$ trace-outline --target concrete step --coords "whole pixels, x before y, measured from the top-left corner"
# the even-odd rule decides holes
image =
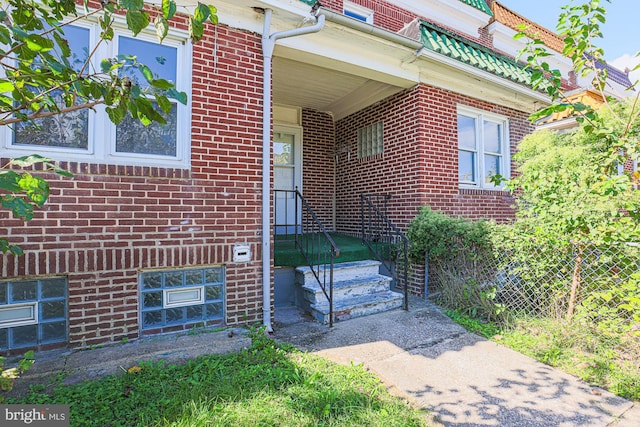
[[[334,264],[334,283],[344,280],[349,280],[377,275],[381,264],[379,261],[369,260],[359,261],[340,263]],[[310,267],[298,267],[296,270],[296,283],[303,285],[313,285],[317,282]],[[329,271],[329,267],[323,267],[319,267],[319,276],[321,277],[326,274],[328,281]]]
[[[403,299],[403,294],[388,290],[374,294],[362,295],[334,301],[334,321],[339,321],[387,311],[402,307]],[[329,305],[326,301],[321,303],[311,304],[309,310],[313,317],[318,321],[325,324],[329,324]]]
[[[334,320],[342,320],[390,310],[401,307],[403,302],[403,295],[390,290],[392,279],[391,277],[379,274],[381,263],[373,260],[339,263],[334,265],[333,306]],[[318,321],[324,323],[329,323],[329,305],[328,300],[310,268],[306,267],[298,267],[296,271],[296,305],[308,312]],[[329,282],[329,271],[321,267],[318,273],[321,278]]]
[[[334,300],[340,300],[365,295],[373,294],[389,290],[392,279],[391,277],[377,274],[365,277],[357,277],[353,279],[347,279],[334,282],[333,291]],[[303,298],[311,304],[320,303],[327,300],[319,284],[315,281],[308,284],[302,285]]]

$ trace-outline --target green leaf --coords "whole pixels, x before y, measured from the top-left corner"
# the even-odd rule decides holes
[[[121,101],[119,104],[114,107],[109,107],[105,108],[110,120],[116,125],[120,123],[124,118],[126,114],[127,110],[126,105]]]
[[[11,42],[11,35],[9,29],[4,26],[0,26],[0,43],[5,44],[10,44]]]
[[[141,73],[147,82],[151,83],[153,80],[153,73],[149,67],[145,65],[140,65],[139,69]]]
[[[216,6],[211,5],[206,6],[209,8],[209,21],[215,25],[219,24],[218,23],[218,19]]]
[[[10,170],[0,170],[0,189],[1,189],[7,192],[13,193],[21,191],[21,189],[18,183],[19,179],[19,175],[17,172]]]
[[[156,34],[158,38],[158,39],[162,41],[167,36],[169,29],[169,24],[167,20],[167,19],[162,16],[157,16],[155,22]]]
[[[184,92],[180,92],[174,89],[170,89],[168,92],[169,97],[175,99],[179,102],[184,105],[186,105],[188,101],[188,97],[186,93]]]
[[[167,20],[171,19],[175,14],[177,9],[175,1],[169,0],[162,0],[162,11],[163,15],[162,16]]]
[[[189,31],[192,41],[195,43],[201,40],[204,34],[204,25],[200,22],[196,21],[193,17],[190,17],[189,22]]]
[[[33,206],[26,201],[22,198],[11,195],[6,195],[2,197],[1,205],[4,208],[12,211],[13,215],[17,218],[28,220],[33,219]]]
[[[24,252],[22,248],[16,245],[12,245],[9,247],[9,251],[15,256],[23,256],[24,254]]]
[[[126,15],[127,26],[132,32],[134,36],[138,35],[141,31],[145,29],[150,23],[147,13],[142,11],[134,10],[129,10]]]
[[[57,32],[54,32],[53,35],[54,39],[59,48],[61,53],[64,58],[68,58],[71,54],[71,49],[70,49],[68,41],[61,35]]]
[[[105,40],[113,40],[115,33],[113,27],[107,27],[100,35],[101,38]]]
[[[119,2],[120,6],[129,11],[138,11],[143,9],[144,5],[144,1],[142,0],[119,0]]]
[[[12,82],[5,80],[0,80],[0,92],[10,92],[14,90],[15,88],[14,84]]]
[[[138,110],[138,117],[144,125],[149,125],[152,121],[156,121],[162,124],[166,123],[165,118],[157,112],[152,102],[148,98],[141,97],[134,101],[136,106]]]
[[[211,12],[209,8],[209,7],[199,2],[195,10],[194,11],[193,16],[192,18],[198,23],[204,23],[209,17]]]
[[[172,88],[174,88],[174,84],[164,79],[155,79],[149,82],[154,87],[158,89],[164,90],[168,90]]]
[[[160,96],[156,96],[156,101],[163,112],[167,114],[170,112],[172,108],[172,104],[166,96],[164,96],[158,95]]]
[[[32,166],[36,164],[45,162],[49,162],[52,160],[37,154],[31,154],[33,155],[22,156],[11,160],[10,163],[12,165],[18,166],[22,168]]]
[[[131,87],[130,96],[132,98],[139,98],[139,97],[143,96],[142,90],[140,89],[139,85],[134,85]]]
[[[26,40],[26,44],[29,49],[35,52],[45,52],[53,49],[54,45],[53,41],[49,39],[36,34],[29,34]]]
[[[18,183],[23,191],[28,195],[26,196],[40,208],[46,201],[49,195],[49,185],[44,179],[38,176],[33,176],[28,173],[23,173]]]

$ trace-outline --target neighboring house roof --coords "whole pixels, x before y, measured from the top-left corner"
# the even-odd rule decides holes
[[[577,124],[576,119],[576,114],[569,109],[563,111],[554,113],[546,117],[539,120],[536,125],[541,128],[548,128],[561,130],[574,128]],[[563,101],[574,104],[581,103],[595,110],[599,109],[603,105],[605,101],[601,94],[592,90],[580,90],[568,95]]]
[[[429,49],[445,55],[457,60],[524,85],[531,86],[530,80],[531,72],[525,69],[524,65],[520,64],[511,58],[497,53],[483,46],[463,38],[428,22],[421,20],[419,21],[420,31],[420,39],[424,46]],[[404,35],[411,36],[406,31]]]
[[[485,0],[460,0],[461,2],[473,7],[474,7],[479,10],[488,14],[489,15],[493,15],[492,11],[491,10],[487,4]]]
[[[625,87],[625,88],[630,87],[632,83],[629,77],[629,75],[626,71],[622,71],[605,63],[599,61],[595,61],[595,67],[599,69],[606,69],[608,78],[617,83]]]
[[[499,22],[516,31],[520,32],[522,23],[526,26],[526,33],[533,37],[540,39],[548,47],[558,52],[562,52],[564,48],[564,41],[554,32],[530,20],[507,8],[498,2],[493,0],[491,7],[495,21]]]
[[[493,11],[494,21],[499,22],[516,31],[520,32],[523,24],[526,26],[525,32],[532,38],[536,38],[540,40],[549,48],[560,53],[564,51],[564,40],[558,35],[552,31],[530,20],[507,8],[498,2],[494,0],[491,4],[491,10]],[[600,69],[606,69],[611,80],[625,87],[629,87],[632,84],[627,73],[600,61],[596,61],[595,66]]]

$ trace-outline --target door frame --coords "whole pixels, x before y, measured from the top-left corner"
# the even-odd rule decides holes
[[[297,187],[301,194],[303,190],[303,127],[289,124],[280,124],[275,122],[273,126],[273,136],[277,133],[284,133],[293,135],[294,139],[294,153],[293,157],[294,179],[294,189]],[[298,209],[298,215],[297,222],[301,223],[302,214],[301,209]],[[273,187],[275,191],[276,187],[275,177],[274,176]],[[273,151],[273,144],[275,141],[275,137],[272,137],[272,153]],[[286,230],[285,233],[293,233],[295,230]],[[277,167],[274,162],[273,166],[274,174]],[[277,214],[277,212],[274,212],[274,221]]]

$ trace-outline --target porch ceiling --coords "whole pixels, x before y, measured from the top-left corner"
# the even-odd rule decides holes
[[[273,102],[277,104],[303,107],[330,113],[337,120],[379,101],[393,94],[404,90],[404,88],[357,75],[276,56],[273,60]]]

